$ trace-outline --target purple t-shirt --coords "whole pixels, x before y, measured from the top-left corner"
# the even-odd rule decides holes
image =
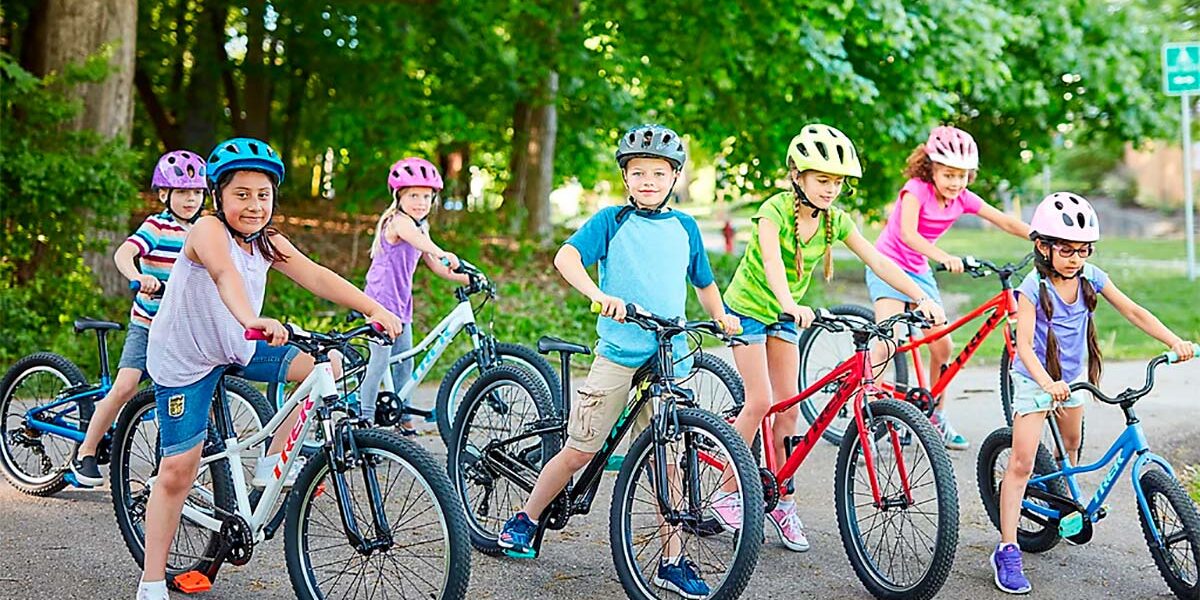
[[[904,192],[911,193],[919,202],[917,229],[919,235],[931,243],[935,243],[962,214],[977,214],[982,207],[983,201],[979,196],[965,189],[944,208],[938,203],[934,184],[912,178],[902,188],[899,198],[903,197]],[[930,271],[926,257],[903,241],[901,226],[902,202],[898,199],[891,212],[885,227],[875,242],[876,248],[907,272],[921,274]]]
[[[390,244],[385,236],[381,236],[379,249],[373,258],[366,276],[366,284],[365,293],[395,315],[404,323],[411,323],[413,308],[412,285],[414,272],[422,254],[420,250],[403,240]]]
[[[1087,356],[1087,323],[1089,315],[1081,289],[1074,303],[1068,304],[1061,297],[1054,286],[1047,281],[1047,287],[1053,309],[1053,325],[1059,348],[1060,364],[1062,368],[1062,381],[1075,382],[1084,372]],[[1025,296],[1034,304],[1036,312],[1034,351],[1044,367],[1046,362],[1047,320],[1039,304],[1040,275],[1034,271],[1029,273],[1015,291],[1020,296]],[[1091,264],[1085,264],[1082,275],[1090,281],[1098,295],[1110,279],[1105,272]],[[1018,359],[1013,366],[1015,370],[1026,377],[1033,379],[1029,369]]]

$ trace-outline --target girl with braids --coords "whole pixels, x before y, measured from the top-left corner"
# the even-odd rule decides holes
[[[1029,230],[1023,222],[990,206],[966,187],[974,181],[979,162],[978,148],[973,138],[966,132],[950,126],[940,126],[933,129],[928,139],[911,152],[905,174],[908,178],[883,230],[875,243],[877,249],[898,264],[926,295],[941,304],[940,293],[927,260],[932,260],[955,274],[964,270],[963,260],[937,247],[935,242],[964,214],[974,214],[1013,235],[1027,240]],[[915,298],[887,284],[873,270],[866,270],[866,282],[878,322],[902,312]],[[968,440],[953,428],[943,412],[945,395],[938,398],[933,420],[942,433],[947,449],[964,450],[970,446]],[[950,359],[953,348],[950,337],[946,336],[930,344],[930,381],[935,381]],[[883,355],[874,361],[882,364]]]
[[[819,262],[826,281],[833,276],[831,249],[835,242],[841,242],[892,285],[917,299],[919,308],[939,323],[945,319],[941,309],[902,270],[875,249],[857,230],[848,214],[832,206],[848,178],[858,178],[863,173],[852,141],[840,131],[823,124],[806,125],[790,142],[787,153],[789,189],[767,199],[752,220],[756,230],[724,296],[730,313],[739,318],[747,345],[733,348],[735,364],[745,383],[745,405],[733,425],[750,444],[771,404],[798,395],[798,327],[808,327],[816,317],[811,307],[800,305]],[[791,494],[787,494],[769,516],[783,544],[792,551],[806,551],[809,547]],[[741,527],[740,500],[732,493],[714,503],[715,514],[729,530]],[[777,455],[784,456],[783,439],[796,433],[797,412],[794,408],[773,417]],[[780,322],[780,314],[790,315],[792,321]]]
[[[1036,270],[1027,276],[1016,291],[1018,298],[1016,349],[1020,360],[1013,367],[1014,412],[1012,452],[1000,491],[1001,542],[990,557],[996,586],[1006,593],[1027,594],[1032,589],[1023,572],[1017,532],[1022,500],[1033,467],[1046,413],[1054,409],[1064,444],[1071,462],[1077,462],[1083,418],[1083,397],[1069,390],[1069,383],[1084,378],[1097,385],[1101,374],[1101,357],[1093,315],[1100,294],[1126,319],[1188,361],[1194,354],[1193,346],[1164,326],[1156,317],[1121,293],[1104,272],[1086,262],[1100,236],[1096,213],[1086,199],[1067,191],[1048,195],[1036,209],[1031,224]]]

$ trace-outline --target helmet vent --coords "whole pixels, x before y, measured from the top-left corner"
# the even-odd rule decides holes
[[[818,152],[824,160],[829,160],[829,154],[828,150],[826,146],[823,142],[818,141],[814,143],[814,144]]]
[[[170,156],[166,159],[168,163],[173,165],[176,163],[176,159],[174,156]]]
[[[181,152],[181,154],[185,159],[189,159],[189,160],[193,157],[187,152]]]
[[[662,138],[662,143],[665,144],[669,143],[671,139],[671,135],[669,134],[664,134]]]
[[[186,171],[187,169],[187,175],[189,178],[197,176],[196,175],[196,171],[194,166],[192,165],[188,165]]]
[[[231,153],[236,154],[240,153],[236,145],[231,143],[226,145],[225,148],[226,151]]]
[[[1073,196],[1069,196],[1069,198],[1074,204],[1078,205],[1079,203],[1079,199]]]
[[[797,143],[796,147],[798,151],[802,156],[807,157],[810,155],[805,144],[801,143]]]
[[[1078,212],[1076,216],[1076,220],[1080,228],[1085,227],[1086,220],[1082,212]]]
[[[841,163],[845,163],[845,150],[840,144],[837,148],[838,160]]]
[[[251,151],[255,154],[260,154],[259,148],[257,144],[253,143],[249,143],[248,146]]]
[[[1058,210],[1062,210],[1065,208],[1064,207],[1063,203],[1059,201],[1055,201],[1054,205]]]
[[[1068,227],[1073,226],[1074,226],[1074,224],[1069,216],[1064,213],[1060,215],[1062,216],[1061,217],[1064,222]]]

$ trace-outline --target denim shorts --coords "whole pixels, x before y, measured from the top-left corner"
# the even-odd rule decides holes
[[[736,317],[740,320],[742,331],[738,336],[750,345],[765,344],[768,336],[776,338],[792,344],[798,343],[799,336],[796,324],[789,322],[777,322],[766,324],[751,317],[740,314],[726,306],[726,312]]]
[[[1013,410],[1015,415],[1025,415],[1037,412],[1047,412],[1053,409],[1053,403],[1048,394],[1033,380],[1013,370],[1010,374],[1013,385]],[[1073,408],[1083,406],[1086,392],[1076,391],[1071,393],[1067,401],[1058,405],[1064,408]]]
[[[227,370],[227,366],[219,366],[197,381],[182,387],[155,386],[156,409],[159,428],[161,452],[164,457],[181,454],[188,451],[204,441],[206,437],[212,400],[218,383]],[[292,346],[271,346],[260,340],[256,345],[255,353],[247,366],[229,369],[229,374],[260,382],[285,382],[290,364],[300,352]]]
[[[883,298],[895,299],[909,303],[914,303],[915,299],[910,298],[885,282],[868,267],[865,278],[869,296],[873,302]],[[932,271],[919,274],[905,271],[906,275],[916,283],[925,294],[939,305],[943,304],[938,287]]]
[[[118,365],[118,369],[135,369],[143,372],[143,380],[147,377],[146,373],[147,351],[149,328],[139,324],[131,323],[128,327]]]

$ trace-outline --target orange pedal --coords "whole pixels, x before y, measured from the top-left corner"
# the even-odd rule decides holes
[[[212,583],[204,574],[197,571],[190,571],[179,575],[174,578],[175,587],[180,591],[186,594],[191,594],[210,591],[212,587]]]

